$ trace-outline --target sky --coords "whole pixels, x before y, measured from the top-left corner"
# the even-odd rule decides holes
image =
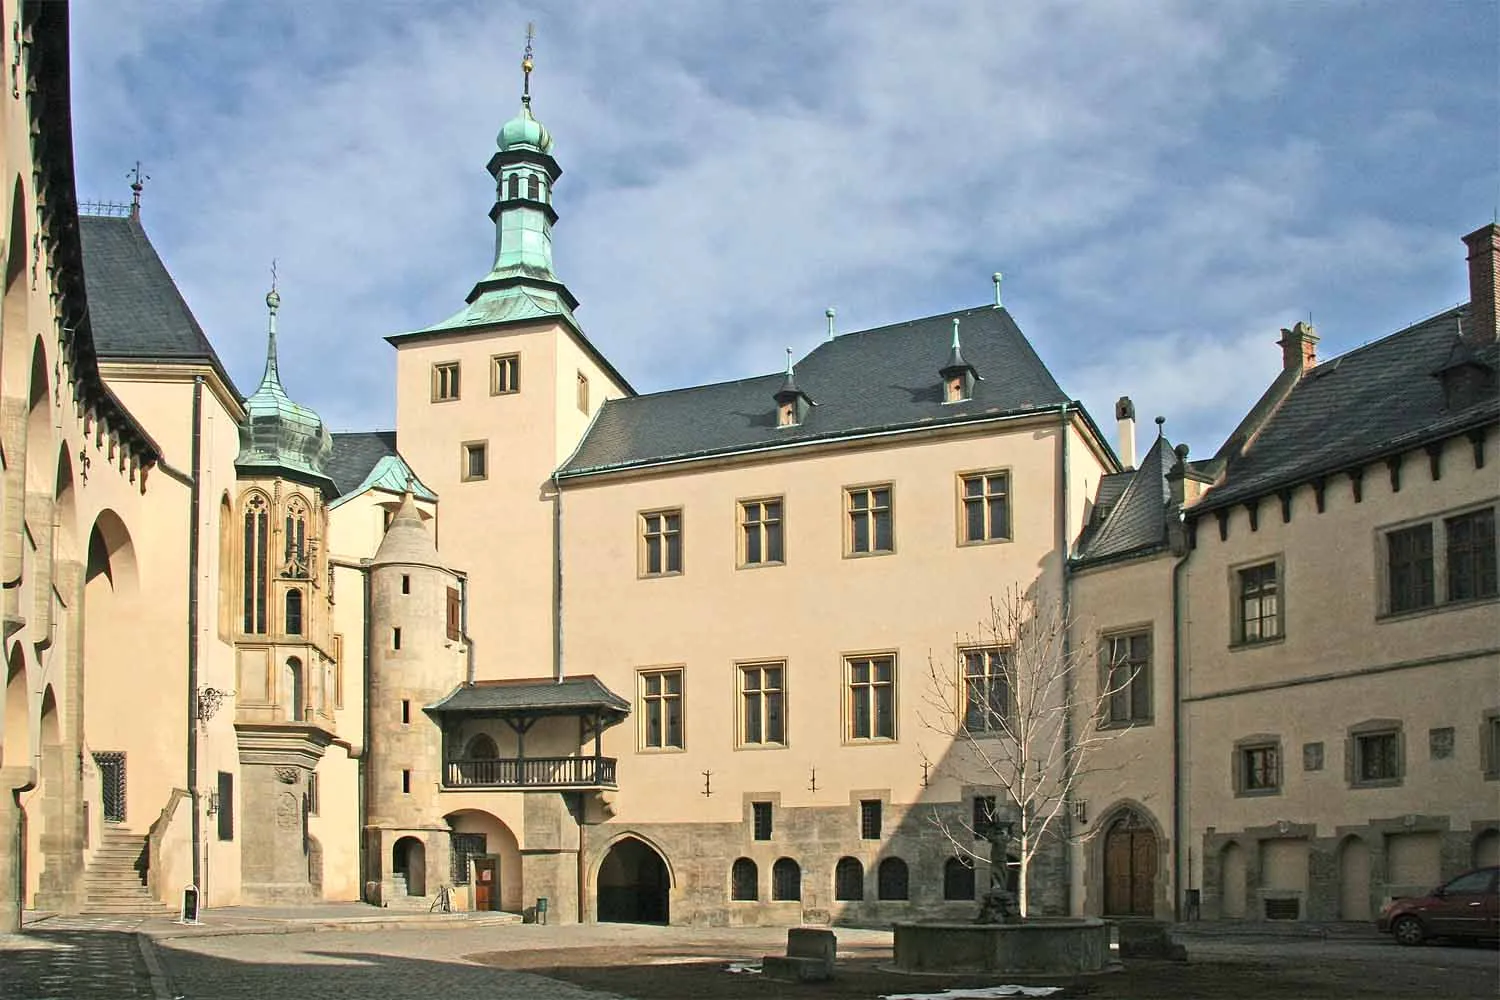
[[[255,388],[263,366],[270,263],[277,260],[282,382],[336,430],[394,427],[394,350],[382,338],[449,317],[493,261],[493,182],[485,170],[500,125],[518,111],[525,24],[536,22],[534,112],[556,137],[555,270],[582,303],[577,315],[589,337],[641,393],[780,371],[788,346],[800,357],[824,339],[830,305],[842,333],[988,303],[1000,270],[1005,304],[1065,390],[1113,435],[1113,400],[1125,393],[1136,401],[1143,451],[1155,416],[1199,458],[1213,453],[1280,368],[1279,329],[1311,316],[1327,359],[1468,299],[1463,235],[1495,219],[1500,193],[1500,5],[1493,0],[1237,3],[1161,0],[874,2],[635,0],[528,4],[496,0],[74,0],[72,74],[78,197],[128,202],[128,171],[139,160],[148,176],[142,214],[148,233],[242,392]]]

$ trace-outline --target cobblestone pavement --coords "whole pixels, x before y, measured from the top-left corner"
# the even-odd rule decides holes
[[[11,1000],[148,1000],[155,997],[149,970],[134,929],[139,920],[112,918],[56,918],[31,925],[23,935],[0,935],[0,998]]]

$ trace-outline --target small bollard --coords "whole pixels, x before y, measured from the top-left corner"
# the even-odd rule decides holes
[[[537,897],[535,908],[536,920],[537,925],[546,925],[548,922],[547,918],[549,903],[548,897]]]
[[[198,887],[194,885],[187,885],[183,891],[181,910],[181,922],[185,924],[199,924],[200,894]]]

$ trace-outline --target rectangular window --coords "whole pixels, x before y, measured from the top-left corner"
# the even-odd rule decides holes
[[[409,725],[411,720],[410,701],[403,699],[401,702],[401,721],[403,725]]]
[[[1487,508],[1448,518],[1444,521],[1447,550],[1447,601],[1457,601],[1497,597],[1497,555],[1494,508]]]
[[[1106,722],[1113,725],[1126,725],[1150,722],[1153,717],[1151,687],[1151,633],[1143,632],[1111,636],[1105,639],[1105,665],[1104,678],[1106,702]]]
[[[848,693],[847,715],[848,739],[858,741],[895,739],[895,658],[889,654],[881,656],[849,658],[846,662]]]
[[[767,801],[752,802],[752,813],[753,839],[759,841],[767,841],[772,838],[773,822],[772,803]]]
[[[307,812],[309,816],[318,816],[320,812],[320,790],[317,772],[310,772],[307,781],[307,789],[305,795]]]
[[[1280,638],[1282,634],[1280,613],[1281,609],[1277,563],[1272,562],[1238,570],[1239,598],[1239,642],[1252,643]]]
[[[220,841],[232,841],[234,837],[234,775],[230,772],[218,771],[217,776],[217,836]]]
[[[683,563],[682,536],[682,511],[677,509],[644,513],[640,515],[642,549],[641,556],[642,576],[658,576],[682,573]]]
[[[1398,731],[1390,730],[1357,734],[1353,739],[1354,757],[1354,784],[1385,784],[1399,781],[1402,775],[1400,736]]]
[[[964,725],[969,733],[1004,732],[1010,708],[1009,672],[1005,651],[997,646],[962,650],[963,673]]]
[[[406,574],[402,574],[401,579],[401,593],[404,595],[410,595],[410,575]]]
[[[852,555],[894,552],[892,497],[893,488],[889,483],[875,486],[846,489],[847,528],[846,553]]]
[[[467,482],[487,479],[487,442],[481,441],[467,442],[462,445],[462,468],[461,481]]]
[[[580,372],[577,375],[577,405],[580,411],[588,414],[590,401],[589,390],[589,381],[586,375]]]
[[[1239,786],[1237,790],[1243,794],[1267,793],[1278,791],[1280,787],[1281,775],[1279,751],[1277,745],[1264,743],[1242,746],[1238,750]]]
[[[446,591],[446,636],[451,641],[457,641],[462,638],[461,601],[461,595],[458,588],[449,587]]]
[[[879,840],[882,832],[882,802],[878,800],[860,800],[860,838],[866,840]]]
[[[1391,614],[1431,607],[1435,602],[1432,524],[1421,524],[1391,532],[1386,536],[1387,546],[1389,597],[1388,607]]]
[[[400,627],[393,627],[392,632],[392,648],[399,651],[402,647],[402,631]]]
[[[450,836],[451,880],[454,885],[467,885],[470,881],[470,863],[473,858],[487,854],[487,835],[483,833],[468,833],[452,832]]]
[[[988,839],[994,828],[997,818],[996,796],[975,796],[972,806],[972,828],[975,839]]]
[[[403,794],[409,794],[411,790],[411,778],[412,772],[408,769],[403,769],[401,773],[402,790]]]
[[[432,373],[432,398],[433,402],[455,400],[460,397],[460,364],[455,362],[433,364]]]
[[[741,566],[784,564],[783,529],[783,500],[779,497],[742,501],[739,505],[741,528]]]
[[[780,746],[786,743],[784,712],[784,662],[741,665],[740,670],[741,744],[747,746]]]
[[[1490,711],[1484,715],[1481,732],[1481,764],[1485,778],[1490,779],[1500,778],[1500,712]]]
[[[961,476],[962,538],[965,545],[1010,539],[1009,475],[1005,472],[985,472]]]
[[[647,749],[680,749],[684,748],[682,703],[683,689],[683,671],[678,669],[641,672],[640,677],[641,720],[642,731],[641,736],[642,746]]]
[[[519,377],[519,354],[511,354],[492,357],[491,362],[491,394],[496,395],[516,393],[520,390]]]

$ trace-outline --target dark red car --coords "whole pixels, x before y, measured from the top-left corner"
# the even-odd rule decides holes
[[[1486,867],[1470,871],[1456,877],[1425,896],[1397,898],[1386,904],[1376,920],[1377,930],[1391,933],[1396,942],[1403,945],[1417,945],[1429,938],[1442,937],[1461,938],[1500,938],[1500,896],[1497,892],[1497,867]]]

